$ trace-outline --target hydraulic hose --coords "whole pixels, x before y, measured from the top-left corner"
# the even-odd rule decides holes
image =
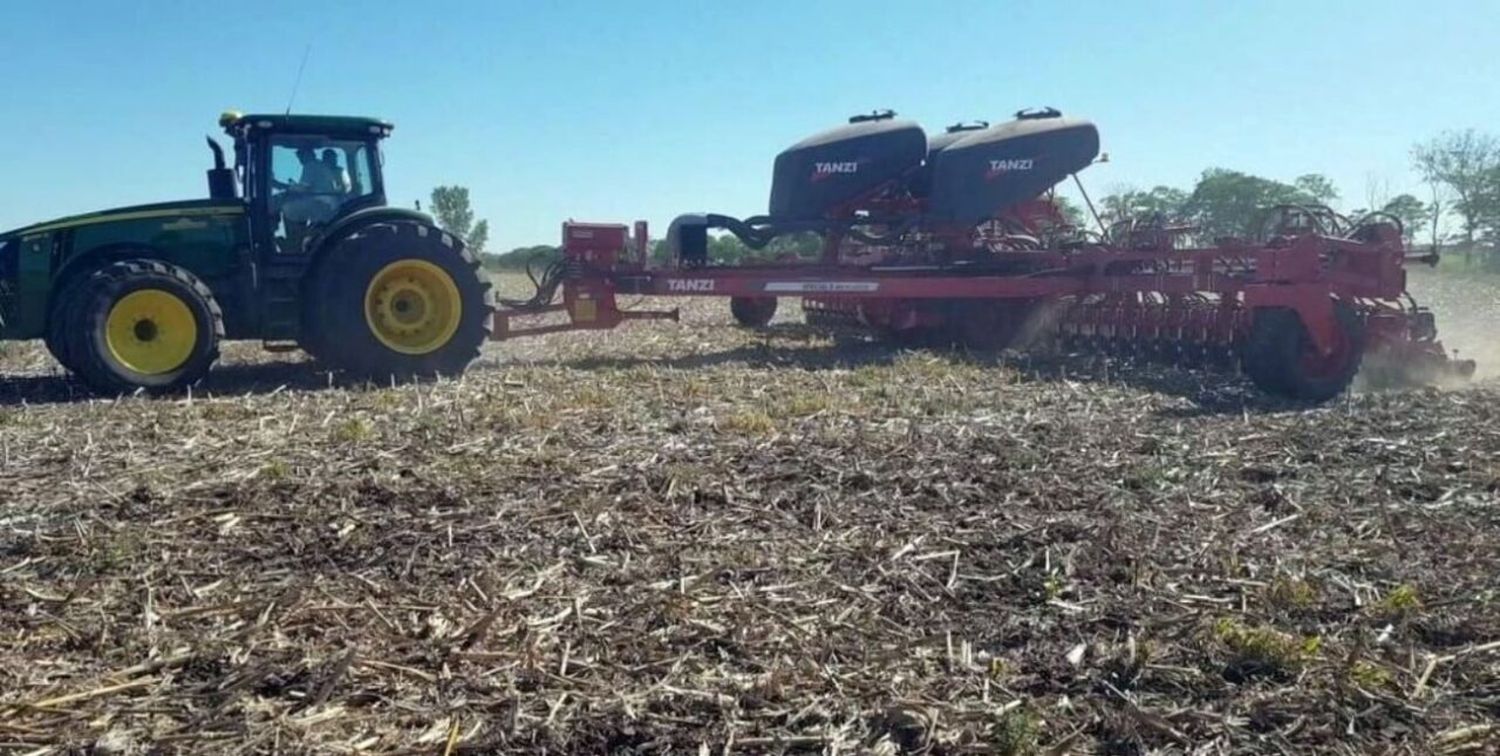
[[[541,252],[529,259],[526,266],[526,272],[535,290],[531,298],[523,299],[497,298],[497,302],[505,307],[520,310],[538,310],[549,306],[554,300],[558,288],[567,276],[570,266],[565,259],[557,259],[548,264],[539,278],[536,273],[534,265],[537,261],[545,257],[547,253]]]
[[[748,247],[755,250],[764,249],[778,234],[776,228],[770,224],[770,219],[764,216],[758,216],[741,220],[726,215],[710,214],[705,217],[709,228],[721,228],[729,231]]]

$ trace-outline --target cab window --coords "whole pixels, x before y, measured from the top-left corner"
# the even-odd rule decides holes
[[[284,135],[273,138],[270,143],[269,165],[271,194],[271,208],[278,247],[287,252],[300,252],[301,242],[312,229],[342,215],[346,205],[375,193],[371,172],[372,147],[365,141]]]

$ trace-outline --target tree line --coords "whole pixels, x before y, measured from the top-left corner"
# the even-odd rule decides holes
[[[1500,137],[1472,129],[1444,133],[1413,146],[1410,156],[1413,168],[1426,184],[1426,201],[1408,192],[1390,196],[1377,184],[1368,185],[1362,203],[1343,202],[1337,187],[1321,174],[1302,175],[1289,184],[1218,167],[1205,171],[1190,191],[1160,185],[1149,190],[1125,189],[1101,198],[1100,214],[1104,222],[1156,214],[1196,226],[1204,237],[1247,234],[1261,209],[1280,204],[1355,205],[1345,214],[1355,218],[1378,211],[1400,219],[1409,242],[1423,242],[1457,249],[1470,259],[1480,252],[1488,252],[1489,264],[1500,269],[1500,256],[1494,252],[1500,244]]]
[[[1063,197],[1057,197],[1064,213],[1072,223],[1084,228],[1097,222],[1106,226],[1126,219],[1157,218],[1190,226],[1201,241],[1226,236],[1253,236],[1265,209],[1278,205],[1325,205],[1337,208],[1352,207],[1343,214],[1355,218],[1377,211],[1399,219],[1409,242],[1455,247],[1471,260],[1479,250],[1493,250],[1500,242],[1500,137],[1472,129],[1443,133],[1411,148],[1412,166],[1425,183],[1424,199],[1408,192],[1390,196],[1373,182],[1358,201],[1346,200],[1328,177],[1311,172],[1286,182],[1224,168],[1208,168],[1189,189],[1161,185],[1146,189],[1119,187],[1093,201],[1089,212]],[[467,187],[445,186],[433,190],[430,209],[443,227],[466,240],[469,247],[491,268],[519,268],[536,259],[556,259],[558,248],[548,244],[515,248],[499,254],[487,251],[488,223],[475,219]],[[752,256],[766,258],[816,256],[820,240],[813,234],[799,234],[776,239],[766,250],[752,251],[730,234],[710,238],[709,259],[733,263]],[[656,260],[666,259],[662,241],[656,241],[651,252]],[[1488,254],[1488,263],[1500,270],[1500,254]]]
[[[1434,205],[1460,220],[1464,248],[1471,251],[1478,242],[1486,242],[1493,247],[1500,243],[1500,137],[1473,129],[1455,132],[1448,132],[1415,146],[1412,151],[1414,165],[1432,190]]]
[[[1253,237],[1266,210],[1279,205],[1334,206],[1341,204],[1341,193],[1328,178],[1320,174],[1306,174],[1285,182],[1222,168],[1212,168],[1203,172],[1190,191],[1168,186],[1157,186],[1149,190],[1123,189],[1102,197],[1097,207],[1101,221],[1106,225],[1129,219],[1158,218],[1191,226],[1196,236],[1204,243],[1226,236]],[[1346,216],[1357,218],[1373,212],[1381,212],[1399,219],[1410,242],[1430,223],[1429,206],[1411,194],[1401,194],[1352,209]]]

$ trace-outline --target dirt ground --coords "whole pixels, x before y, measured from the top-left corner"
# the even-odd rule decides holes
[[[1237,378],[1075,359],[976,358],[831,339],[800,326],[793,306],[764,334],[733,328],[721,302],[698,302],[684,312],[685,322],[495,345],[463,380],[391,387],[349,386],[297,358],[236,345],[207,384],[188,398],[95,400],[59,374],[37,345],[12,346],[0,362],[0,752],[187,753],[810,752],[851,753],[1496,753],[1500,744],[1500,385],[1490,378],[1462,390],[1356,394],[1317,409],[1265,400]],[[1413,289],[1432,300],[1450,344],[1479,360],[1494,352],[1500,285],[1414,273]]]

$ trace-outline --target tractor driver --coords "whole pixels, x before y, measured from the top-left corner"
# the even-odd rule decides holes
[[[342,194],[347,194],[350,190],[350,181],[347,173],[339,164],[337,152],[332,148],[323,150],[321,154],[322,162],[330,176],[334,186],[334,190]]]
[[[315,150],[309,147],[300,147],[296,154],[301,167],[301,174],[297,181],[289,184],[280,182],[275,183],[286,191],[282,195],[284,215],[296,220],[316,222],[329,219],[337,209],[337,200],[332,195],[339,193],[338,181],[333,171],[323,162],[318,159]]]
[[[294,245],[299,244],[309,227],[328,221],[337,213],[341,193],[336,175],[325,163],[319,160],[313,148],[304,146],[297,149],[297,157],[301,166],[301,176],[294,182],[273,181],[273,186],[285,190],[277,198],[281,217],[286,227],[286,236]]]

